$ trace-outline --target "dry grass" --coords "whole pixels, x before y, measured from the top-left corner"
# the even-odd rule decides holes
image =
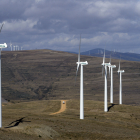
[[[139,114],[140,107],[139,80],[140,82],[139,66],[140,62],[121,61],[121,69],[125,70],[123,77],[123,104],[130,104],[128,105],[117,105],[119,99],[118,95],[119,91],[119,79],[116,71],[114,68],[114,106],[110,108],[109,112],[105,113],[103,111],[104,80],[101,75],[101,68],[102,58],[85,56],[81,56],[81,61],[87,60],[90,65],[84,66],[84,83],[85,115],[85,119],[80,121],[79,116],[79,72],[77,79],[76,86],[74,86],[76,67],[77,55],[73,54],[48,50],[38,50],[34,51],[10,52],[2,52],[2,96],[11,102],[3,104],[3,127],[0,131],[0,139],[3,140],[8,139],[15,140],[28,139],[26,140],[47,139],[64,140],[68,139],[85,140],[104,139],[109,140],[122,139],[126,140],[133,139],[140,139],[140,112]],[[57,112],[60,108],[60,100],[62,99],[69,100],[67,103],[67,108],[65,112],[54,115],[48,115],[51,113]],[[23,118],[23,122],[19,123],[16,127],[6,128],[12,122],[20,119]],[[113,59],[112,64],[118,65],[118,60]],[[110,80],[108,77],[108,93],[109,91]],[[107,58],[106,62],[110,60]],[[109,106],[113,106],[110,103]],[[138,106],[131,106],[136,105]]]
[[[79,99],[79,86],[80,80],[79,71],[77,78],[76,86],[74,86],[76,70],[77,55],[68,53],[49,50],[31,50],[33,51],[6,52],[2,51],[2,95],[5,99],[12,100],[26,100],[24,101],[43,99],[52,100],[63,99],[67,100],[68,99]],[[101,69],[102,58],[86,56],[81,56],[81,61],[87,60],[89,64],[86,66],[84,66],[84,91],[85,99],[88,100],[103,101],[104,87],[104,79],[101,74],[102,68]],[[140,101],[140,93],[139,95],[140,88],[139,86],[140,76],[139,72],[140,68],[140,62],[127,61],[121,60],[121,69],[126,70],[122,77],[123,81],[123,88],[122,86],[123,94],[123,104],[135,104],[139,105]],[[114,102],[118,104],[119,96],[118,98],[119,90],[119,79],[117,73],[117,67],[114,71]],[[112,59],[112,64],[115,64],[118,68],[118,60]],[[108,76],[108,94],[110,90],[110,80]],[[110,61],[106,58],[106,62]]]
[[[29,139],[55,139],[60,140],[67,139],[82,140],[86,139],[90,140],[99,139],[107,139],[105,140],[112,139],[140,139],[140,133],[139,135],[140,125],[140,112],[139,114],[140,106],[120,105],[115,105],[106,113],[103,112],[103,102],[89,100],[85,100],[85,119],[80,121],[79,116],[79,100],[71,100],[67,101],[67,110],[62,113],[54,115],[48,115],[51,113],[56,112],[60,109],[60,105],[61,105],[60,101],[49,101],[43,101],[21,102],[22,103],[8,104],[3,107],[3,127],[0,131],[1,137],[5,137],[5,135],[9,138],[13,139],[15,138],[25,139],[27,135]],[[11,122],[21,118],[25,116],[23,123],[19,123],[19,125],[11,128],[3,128],[8,126]],[[22,138],[20,136],[21,133]],[[108,105],[111,106],[111,104]]]

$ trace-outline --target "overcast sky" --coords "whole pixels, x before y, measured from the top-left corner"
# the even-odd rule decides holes
[[[10,40],[13,45],[17,45],[21,46],[25,49],[41,49],[46,48],[55,50],[70,51],[78,51],[79,41],[80,35],[81,33],[81,51],[85,51],[90,50],[96,48],[104,48],[111,50],[116,50],[124,52],[135,52],[140,53],[140,0],[0,0],[0,27],[3,21],[5,24],[0,35],[0,44],[5,42],[9,45]]]

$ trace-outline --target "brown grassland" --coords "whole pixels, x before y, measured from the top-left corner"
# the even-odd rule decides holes
[[[113,106],[109,103],[110,108],[109,112],[105,113],[103,111],[103,102],[89,100],[85,100],[85,107],[84,105],[85,112],[85,116],[84,120],[79,120],[79,100],[71,100],[67,101],[67,109],[63,112],[59,114],[54,115],[50,115],[51,113],[56,112],[60,109],[60,101],[54,100],[44,100],[40,101],[35,101],[16,103],[8,103],[3,106],[3,126],[0,130],[0,139],[22,140],[23,139],[31,140],[44,139],[48,140],[50,139],[61,140],[70,139],[85,140],[104,139],[108,140],[120,139],[128,140],[129,139],[140,139],[140,108],[139,106],[121,105],[117,105],[117,104]],[[14,121],[18,120],[24,117],[23,122],[21,122],[15,127],[16,122],[10,125],[9,124]]]
[[[79,92],[79,73],[75,84],[75,81],[77,54],[47,50],[35,50],[33,51],[6,52],[2,52],[2,97],[8,101],[7,103],[3,103],[2,110],[3,126],[0,130],[0,139],[3,140],[34,140],[43,139],[47,140],[51,139],[58,140],[70,139],[77,140],[85,140],[104,139],[109,140],[122,139],[126,140],[133,139],[140,139],[140,89],[139,85],[140,77],[139,70],[140,72],[140,63],[131,61],[121,61],[121,69],[126,70],[122,77],[123,87],[123,105],[118,105],[119,91],[119,79],[117,73],[118,68],[114,69],[114,104],[108,104],[109,112],[105,113],[103,104],[104,94],[104,78],[102,78],[101,69],[102,58],[86,56],[81,56],[81,61],[88,61],[89,65],[84,67],[84,99],[85,120],[79,120],[79,97],[80,99]],[[50,115],[51,114],[59,111],[61,106],[61,100],[67,100],[66,110],[58,114]],[[110,79],[108,75],[108,102],[109,100],[109,95]],[[118,65],[119,60],[112,59],[112,64]],[[107,58],[106,62],[110,60]]]

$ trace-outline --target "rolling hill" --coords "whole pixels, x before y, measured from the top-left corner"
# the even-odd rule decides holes
[[[77,54],[48,50],[34,50],[34,51],[2,52],[2,97],[10,102],[2,103],[2,127],[0,130],[0,139],[22,140],[26,139],[32,140],[36,140],[40,139],[44,140],[48,140],[52,139],[61,140],[71,139],[76,140],[94,139],[117,140],[140,139],[139,131],[140,129],[140,92],[139,94],[140,89],[139,85],[140,77],[139,71],[140,71],[139,62],[121,60],[121,69],[126,70],[122,77],[123,77],[123,105],[119,105],[119,80],[117,72],[117,67],[114,71],[114,104],[108,103],[109,112],[103,112],[104,104],[103,105],[104,92],[104,77],[102,77],[101,66],[102,58],[82,55],[81,57],[81,61],[88,61],[89,65],[85,66],[84,67],[84,120],[79,120],[79,109],[80,105],[79,96],[79,86],[80,81],[79,77],[80,71],[78,75],[76,83],[75,82]],[[59,113],[62,100],[67,100],[66,108],[63,112]],[[108,74],[108,100],[109,98],[110,79]],[[112,59],[112,64],[116,64],[118,68],[118,59]],[[108,57],[105,61],[109,61]]]
[[[2,54],[2,95],[4,99],[9,100],[18,100],[23,101],[39,100],[46,99],[44,100],[73,99],[79,99],[79,95],[80,93],[79,88],[80,72],[78,73],[77,80],[75,86],[76,65],[77,59],[77,54],[75,54],[64,52],[48,50],[32,50],[30,51],[18,51],[14,52],[8,51],[3,51]],[[90,100],[103,101],[104,95],[104,79],[102,76],[102,67],[101,69],[102,58],[98,57],[86,56],[81,56],[81,61],[88,61],[89,65],[84,66],[84,97],[86,100]],[[123,103],[130,104],[139,105],[140,101],[140,92],[139,94],[140,89],[139,85],[140,77],[140,63],[138,62],[121,60],[121,69],[126,70],[122,77],[123,79]],[[117,73],[117,67],[114,71],[114,101],[118,104],[119,94],[119,79]],[[118,68],[118,60],[112,58],[112,64],[115,64]],[[110,80],[108,76],[108,100],[109,98],[109,90]],[[107,58],[106,61],[110,61]]]
[[[49,115],[60,110],[60,100],[42,100],[40,101],[35,101],[15,103],[10,103],[2,105],[3,115],[3,126],[0,130],[0,140],[8,140],[6,139],[14,140],[44,140],[52,140],[50,139],[59,140],[70,140],[68,139],[77,140],[98,140],[96,139],[105,140],[127,140],[131,139],[136,140],[140,139],[140,133],[139,135],[140,125],[140,106],[123,105],[113,104],[109,104],[109,112],[103,112],[103,102],[90,100],[85,100],[84,110],[85,114],[84,120],[79,120],[79,108],[80,104],[79,100],[67,100],[67,109],[63,112],[59,114]]]

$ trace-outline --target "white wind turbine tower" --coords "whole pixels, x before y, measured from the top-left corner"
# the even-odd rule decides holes
[[[18,46],[16,45],[16,52],[18,49],[17,50]]]
[[[80,119],[84,119],[84,98],[83,85],[83,65],[88,65],[88,62],[86,61],[84,62],[80,62],[80,53],[81,39],[81,34],[80,36],[79,50],[78,58],[78,62],[76,63],[77,65],[76,77],[77,77],[77,73],[80,65],[81,65],[81,69],[80,82]]]
[[[109,75],[110,73],[110,67],[111,69],[111,79],[110,92],[110,103],[113,103],[113,68],[116,68],[116,65],[112,65],[108,66],[109,68]],[[111,54],[110,56],[110,65],[111,63]]]
[[[15,50],[15,46],[13,46],[14,48],[14,52]]]
[[[120,60],[119,62],[119,67],[117,73],[118,71],[118,76],[120,73],[120,80],[119,93],[119,104],[122,104],[122,73],[126,72],[124,70],[120,70]]]
[[[14,46],[14,51],[16,51],[16,46]]]
[[[1,105],[2,107],[1,97],[2,93],[1,95],[1,49],[3,48],[7,48],[7,44],[5,42],[4,44],[0,44],[0,129],[2,126],[2,109]],[[2,23],[2,25],[0,31],[1,33],[2,28],[5,23]]]
[[[105,69],[105,75],[104,73],[105,77],[104,88],[104,112],[107,112],[108,110],[107,97],[107,66],[108,66],[112,65],[109,63],[105,63],[105,51],[104,49],[103,63],[101,64],[102,66],[102,75],[103,77],[103,73]]]

